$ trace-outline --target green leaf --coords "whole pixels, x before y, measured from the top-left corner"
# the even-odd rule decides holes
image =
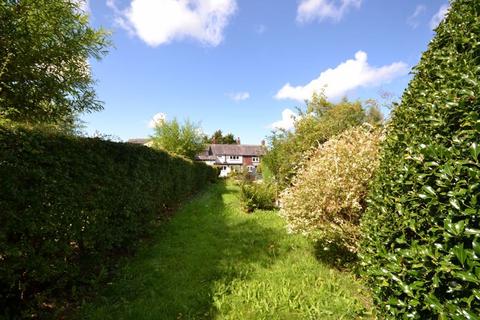
[[[479,243],[478,239],[474,239],[472,242],[472,246],[476,254],[480,254],[480,241]]]
[[[433,197],[437,197],[435,196],[437,195],[434,189],[430,186],[426,185],[427,186],[423,186],[422,189],[423,190],[429,195]]]
[[[466,228],[465,230],[465,234],[468,235],[476,235],[476,236],[480,235],[480,229]]]
[[[450,201],[449,201],[452,206],[453,207],[458,210],[460,210],[460,205],[458,201],[459,200],[454,199],[450,199]]]
[[[455,277],[456,277],[464,281],[476,283],[480,283],[478,278],[473,274],[469,272],[465,271],[458,271],[453,273]]]
[[[463,244],[459,245],[458,245],[453,248],[452,251],[461,264],[464,265],[465,262],[467,257],[467,254],[463,246]]]
[[[480,147],[475,141],[470,147],[470,153],[474,159],[478,161],[478,158],[480,154]]]

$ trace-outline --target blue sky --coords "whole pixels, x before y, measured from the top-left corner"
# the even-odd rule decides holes
[[[219,129],[240,136],[242,143],[257,144],[271,132],[272,125],[288,127],[291,123],[289,116],[296,106],[303,107],[303,98],[308,98],[313,91],[324,89],[329,99],[336,100],[345,95],[351,99],[379,98],[380,91],[387,91],[399,96],[408,84],[411,67],[415,66],[434,34],[432,30],[445,13],[448,5],[446,0],[415,1],[411,0],[172,0],[90,0],[89,9],[92,25],[111,29],[114,47],[101,62],[92,61],[92,70],[96,79],[99,99],[106,103],[103,111],[83,116],[90,134],[96,131],[123,139],[147,137],[154,132],[148,125],[155,114],[164,113],[168,118],[188,119],[200,123],[205,133],[210,134]]]

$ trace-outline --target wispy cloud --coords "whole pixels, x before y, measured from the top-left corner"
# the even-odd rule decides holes
[[[158,113],[153,116],[153,118],[149,121],[148,126],[150,128],[154,128],[159,124],[165,121],[166,119],[166,114],[164,113]]]
[[[326,19],[330,19],[336,22],[340,21],[347,12],[352,8],[358,8],[362,5],[362,0],[342,0],[338,1],[330,0],[301,0],[299,5],[297,9],[297,21],[301,23],[306,23],[311,22],[315,20],[321,21]]]
[[[289,82],[281,88],[275,96],[278,99],[290,99],[300,101],[310,99],[314,92],[318,93],[323,91],[326,96],[331,99],[342,97],[351,91],[360,87],[369,87],[376,86],[387,83],[396,78],[407,74],[409,70],[408,66],[403,62],[397,62],[380,67],[370,66],[367,60],[367,53],[359,50],[355,55],[355,59],[350,59],[340,64],[335,68],[325,70],[315,79],[303,86],[292,86]]]
[[[107,0],[107,5],[114,11],[118,25],[137,36],[149,45],[155,47],[160,45],[167,44],[175,40],[180,40],[188,38],[193,39],[207,45],[216,46],[222,42],[224,37],[224,31],[230,19],[237,10],[237,5],[236,0],[163,0],[159,1],[145,0],[132,0],[127,8],[123,9],[119,9],[115,0]]]
[[[234,93],[227,93],[226,95],[231,99],[237,102],[243,101],[249,99],[250,97],[250,93],[248,92],[238,92]]]
[[[284,109],[282,113],[282,119],[276,122],[272,123],[269,127],[272,129],[291,130],[293,129],[295,125],[295,121],[296,121],[301,117],[292,111],[293,110],[288,109]]]
[[[414,12],[407,18],[407,24],[413,28],[414,29],[416,29],[419,25],[419,18],[426,10],[426,6],[422,4],[418,5],[417,5]]]
[[[445,17],[448,12],[450,8],[449,4],[443,4],[431,19],[430,22],[430,27],[432,30],[436,28]]]

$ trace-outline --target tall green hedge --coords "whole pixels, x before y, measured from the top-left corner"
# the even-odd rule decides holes
[[[33,307],[48,304],[47,298],[65,290],[73,290],[86,284],[105,266],[106,257],[112,252],[131,248],[138,238],[147,232],[155,220],[171,207],[216,179],[216,171],[210,167],[138,145],[75,137],[18,128],[14,129],[0,127],[0,315],[17,312],[11,308]]]
[[[445,21],[436,29],[437,33],[415,69],[414,76],[400,103],[393,112],[381,160],[381,166],[369,198],[370,205],[362,223],[364,234],[362,258],[364,269],[372,287],[375,300],[384,318],[391,319],[480,319],[480,92],[480,0],[457,0],[451,2],[451,9]]]

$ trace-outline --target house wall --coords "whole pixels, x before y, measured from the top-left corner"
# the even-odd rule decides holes
[[[243,162],[243,156],[239,156],[239,159],[230,159],[230,156],[226,155],[228,156],[222,155],[224,156],[218,156],[217,158],[220,163],[224,164],[241,165]]]
[[[250,156],[244,156],[243,159],[243,165],[248,166],[246,165],[251,165],[253,164],[252,159],[252,157]]]
[[[244,155],[243,160],[244,158],[243,165],[247,166],[250,165],[258,166],[260,163],[260,161],[258,161],[254,162],[253,159],[254,157],[251,156],[245,156]],[[257,158],[260,160],[261,160],[261,158],[257,156],[257,157],[254,158]]]

